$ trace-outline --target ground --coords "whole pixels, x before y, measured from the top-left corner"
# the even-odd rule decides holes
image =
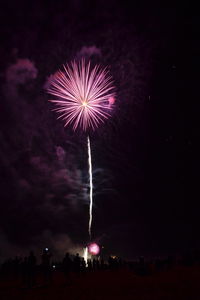
[[[55,299],[60,300],[65,299],[88,300],[112,299],[119,300],[117,299],[148,300],[179,300],[195,300],[200,299],[200,287],[199,283],[200,273],[200,266],[196,267],[178,267],[172,270],[166,271],[143,277],[137,276],[132,272],[127,270],[113,271],[108,270],[106,271],[93,272],[72,278],[71,284],[66,284],[61,273],[55,271],[53,278],[53,284],[50,286],[40,286],[30,289],[23,288],[19,282],[7,281],[1,281],[0,299],[3,300],[17,299],[24,300],[46,300]]]

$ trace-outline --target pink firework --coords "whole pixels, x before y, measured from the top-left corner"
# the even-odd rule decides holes
[[[72,124],[74,131],[79,127],[85,131],[90,128],[94,129],[99,126],[99,124],[105,121],[110,115],[110,111],[112,108],[110,104],[110,99],[114,99],[114,88],[112,78],[108,73],[106,68],[102,69],[96,65],[93,69],[89,63],[86,63],[84,59],[79,63],[73,62],[69,65],[64,66],[64,71],[59,71],[50,79],[50,86],[47,91],[54,96],[56,96],[56,100],[49,100],[55,103],[56,107],[54,110],[59,113],[59,117],[65,121],[65,126]]]
[[[91,243],[88,247],[89,251],[90,254],[94,255],[98,255],[100,251],[100,250],[99,246],[95,243]]]

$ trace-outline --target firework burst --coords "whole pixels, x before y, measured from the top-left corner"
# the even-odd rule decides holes
[[[49,79],[48,93],[56,97],[56,99],[51,100],[56,106],[55,110],[59,115],[58,119],[63,119],[65,122],[65,126],[72,125],[74,130],[80,128],[85,131],[89,129],[95,129],[110,116],[110,112],[115,101],[114,88],[112,78],[108,73],[106,68],[102,69],[97,65],[93,68],[91,67],[90,62],[86,63],[84,59],[80,63],[73,62],[64,66],[64,71],[59,71]],[[89,196],[90,200],[88,232],[91,240],[92,235],[91,231],[92,221],[93,195],[93,179],[92,168],[91,147],[89,134],[87,139],[88,143],[88,167],[90,191]],[[88,246],[84,250],[84,258],[87,265],[88,251]]]
[[[89,63],[86,63],[84,59],[80,63],[73,62],[69,65],[64,66],[64,71],[59,71],[50,79],[50,86],[47,91],[58,99],[51,100],[56,106],[55,110],[59,115],[59,117],[65,121],[65,126],[72,124],[74,131],[79,127],[85,131],[90,128],[95,129],[110,116],[111,107],[109,99],[114,99],[114,88],[112,78],[108,73],[106,68],[102,69],[96,65],[93,69]]]

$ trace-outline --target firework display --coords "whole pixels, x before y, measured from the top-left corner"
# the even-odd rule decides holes
[[[55,104],[54,110],[59,114],[58,119],[62,119],[66,122],[64,126],[72,125],[73,130],[80,129],[84,131],[94,130],[109,117],[115,100],[114,88],[112,78],[108,73],[107,68],[102,69],[97,65],[92,68],[90,62],[86,63],[83,58],[80,63],[72,62],[64,67],[64,71],[58,71],[50,80],[50,84],[48,92],[57,98],[49,100]],[[90,187],[89,196],[90,201],[89,210],[89,219],[88,230],[90,241],[92,238],[92,231],[91,233],[92,221],[93,195],[92,157],[91,150],[91,145],[89,133],[87,138],[88,160],[89,184]],[[87,263],[88,250],[92,254],[96,255],[99,253],[99,249],[98,245],[93,243],[88,248],[86,247],[84,251],[84,257]]]

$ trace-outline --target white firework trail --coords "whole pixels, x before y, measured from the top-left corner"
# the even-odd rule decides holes
[[[90,139],[88,135],[88,159],[89,175],[89,179],[90,191],[89,195],[90,199],[89,212],[89,225],[88,230],[90,238],[91,240],[91,234],[92,218],[93,201],[93,184],[92,169],[92,165],[91,152]]]

